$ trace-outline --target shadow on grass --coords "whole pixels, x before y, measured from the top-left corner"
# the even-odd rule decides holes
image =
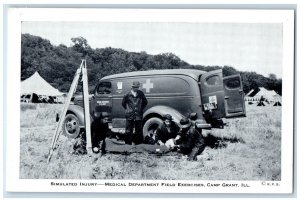
[[[225,137],[221,138],[222,137],[217,137],[211,134],[211,133],[207,133],[209,134],[205,137],[205,140],[206,146],[210,147],[214,149],[222,148],[226,148],[229,142],[230,143],[245,143],[244,140],[240,139],[236,137],[232,137],[232,138]]]

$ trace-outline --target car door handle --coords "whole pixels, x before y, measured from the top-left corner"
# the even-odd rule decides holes
[[[229,96],[225,96],[224,99],[229,99]]]
[[[110,95],[107,97],[111,98],[114,96]]]

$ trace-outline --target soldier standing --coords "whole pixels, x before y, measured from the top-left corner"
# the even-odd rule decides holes
[[[191,121],[187,118],[183,117],[180,121],[181,126],[181,130],[179,131],[178,135],[175,140],[174,143],[179,146],[179,151],[185,155],[188,155],[188,159],[189,161],[194,160],[196,160],[196,156],[200,154],[204,151],[205,147],[205,142],[204,138],[201,133],[196,130],[192,125]]]
[[[126,134],[125,143],[128,144],[132,144],[133,141],[136,144],[141,144],[143,141],[142,123],[143,113],[144,108],[147,106],[148,102],[143,92],[139,90],[140,84],[138,81],[133,81],[131,91],[124,95],[122,102],[122,105],[125,110],[126,124]],[[135,134],[133,137],[133,129],[135,129]]]

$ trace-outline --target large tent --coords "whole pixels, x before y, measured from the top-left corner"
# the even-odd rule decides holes
[[[259,89],[253,89],[245,96],[245,100],[248,101],[260,101],[261,98],[263,98],[263,99],[271,102],[278,101],[281,97],[281,96],[277,94],[274,90],[268,90],[262,87],[257,88]]]
[[[52,86],[40,76],[38,72],[35,72],[32,76],[21,82],[21,95],[34,93],[38,95],[51,96],[60,96],[64,95],[57,89]]]
[[[62,93],[57,89],[52,86],[40,76],[38,72],[35,72],[32,76],[25,80],[21,82],[21,102],[43,103],[63,103],[64,101],[63,93]]]

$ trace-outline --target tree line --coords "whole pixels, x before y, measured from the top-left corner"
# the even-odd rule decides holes
[[[22,34],[21,45],[21,80],[28,79],[36,70],[48,82],[53,86],[63,92],[68,92],[75,73],[80,64],[82,59],[86,59],[88,70],[89,87],[91,91],[102,77],[113,74],[126,72],[159,69],[195,69],[209,71],[219,69],[223,69],[223,75],[226,76],[239,73],[242,79],[244,92],[247,93],[252,89],[256,89],[259,87],[264,87],[269,90],[274,90],[281,95],[282,91],[282,80],[277,78],[275,74],[270,74],[268,78],[255,72],[239,71],[230,66],[213,66],[191,65],[181,59],[173,53],[165,53],[154,55],[147,54],[145,51],[139,52],[129,52],[123,49],[110,47],[93,49],[85,38],[81,37],[70,38],[73,44],[69,47],[63,44],[56,46],[51,44],[49,40],[28,34]]]

